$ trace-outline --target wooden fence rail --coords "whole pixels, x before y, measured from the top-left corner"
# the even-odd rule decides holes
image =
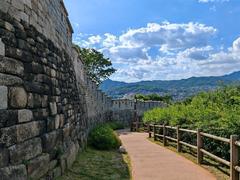
[[[173,141],[177,143],[177,151],[180,152],[182,151],[182,146],[186,146],[191,148],[197,150],[197,162],[202,165],[204,155],[208,156],[215,160],[216,161],[221,163],[229,167],[230,169],[230,180],[239,180],[240,166],[238,163],[239,161],[238,153],[240,145],[240,141],[238,141],[238,136],[236,135],[231,135],[229,139],[202,132],[199,128],[196,132],[196,130],[192,130],[180,128],[179,126],[175,127],[167,126],[163,125],[149,124],[144,124],[134,123],[136,124],[133,124],[137,132],[141,126],[145,127],[144,130],[148,132],[151,139],[152,135],[155,141],[159,138],[161,138],[163,142],[163,145],[166,146],[168,140]],[[213,140],[222,142],[230,146],[230,161],[228,161],[211,153],[204,149],[204,138],[208,138]],[[196,135],[197,143],[197,145],[193,145],[187,142],[184,142],[181,137],[182,132],[189,133]],[[166,132],[170,129],[176,131],[176,138],[168,136]],[[159,134],[160,130],[161,130],[162,134]]]

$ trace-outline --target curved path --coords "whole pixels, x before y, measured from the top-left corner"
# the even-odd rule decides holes
[[[120,133],[120,138],[124,146],[128,152],[131,159],[133,174],[133,179],[136,180],[216,180],[216,178],[206,170],[190,161],[179,155],[165,148],[151,142],[147,138],[148,134],[144,133],[134,133],[123,131],[118,133]]]

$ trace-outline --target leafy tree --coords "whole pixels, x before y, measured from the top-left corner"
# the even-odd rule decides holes
[[[75,47],[77,50],[79,54],[79,55],[83,61],[83,62],[85,65],[86,70],[91,79],[99,85],[100,83],[106,79],[116,71],[117,70],[112,67],[112,64],[109,58],[104,57],[104,55],[100,52],[94,49],[80,48],[79,46],[75,45]]]

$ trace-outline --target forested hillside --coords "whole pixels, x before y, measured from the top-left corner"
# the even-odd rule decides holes
[[[133,83],[128,83],[109,80],[104,81],[100,86],[100,89],[107,93],[110,97],[111,96],[115,98],[120,98],[126,95],[133,94],[151,94],[155,93],[161,95],[168,95],[172,96],[174,100],[182,100],[188,97],[196,94],[202,91],[206,91],[213,90],[220,86],[224,84],[238,83],[240,79],[240,72],[236,72],[231,74],[223,76],[215,77],[194,77],[187,79],[180,80],[164,81],[159,80],[151,81],[144,81]]]

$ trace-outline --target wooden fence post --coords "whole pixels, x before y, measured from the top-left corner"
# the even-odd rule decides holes
[[[131,121],[130,127],[130,131],[133,132],[133,121]]]
[[[202,154],[201,149],[203,146],[203,140],[200,133],[200,129],[197,129],[197,156],[198,164],[202,164],[203,158],[203,152]]]
[[[148,128],[149,138],[151,138],[151,128],[150,124],[148,124]]]
[[[137,120],[136,124],[135,128],[136,126],[136,132],[139,132],[139,122]]]
[[[237,142],[238,136],[236,135],[231,135],[230,140],[230,180],[239,180],[239,173],[235,170],[235,166],[239,165],[238,164],[238,148],[235,144],[236,140]]]
[[[156,127],[154,123],[153,130],[154,141],[156,141]]]
[[[164,123],[163,128],[163,145],[166,146],[167,145],[166,140],[166,127]]]
[[[178,125],[176,129],[177,135],[177,151],[180,152],[181,152],[181,146],[180,142],[181,140],[181,136],[179,128],[179,127]]]

